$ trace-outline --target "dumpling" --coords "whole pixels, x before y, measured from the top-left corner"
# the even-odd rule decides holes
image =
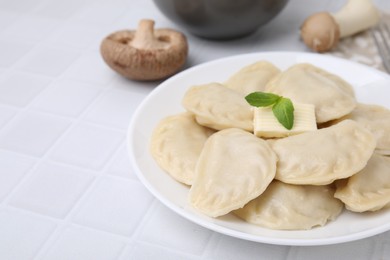
[[[160,122],[154,130],[151,139],[151,153],[154,158],[160,167],[171,175],[175,180],[191,186],[195,176],[195,166],[204,144],[208,138],[214,131],[205,127],[198,125],[195,120],[194,115],[187,112],[180,114],[167,117],[160,121]]]
[[[269,142],[279,159],[275,178],[281,181],[292,184],[302,184],[323,185],[328,184],[337,179],[346,178],[356,173],[365,167],[375,148],[376,142],[374,137],[368,130],[351,120],[345,120],[335,125],[318,130],[284,138]]]
[[[195,114],[197,122],[202,125],[218,130],[229,128],[240,128],[249,131],[253,131],[253,112],[250,106],[241,94],[218,83],[212,83],[205,85],[193,86],[186,92],[182,101],[182,105],[189,111]]]
[[[377,142],[376,148],[379,153],[386,154],[390,154],[390,110],[381,106],[376,105],[358,104],[357,107],[349,114],[342,118],[345,119],[351,119],[357,122],[373,133],[376,138]]]
[[[243,68],[231,76],[224,84],[228,88],[235,90],[245,95],[247,95],[253,92],[260,91],[264,91],[266,85],[269,80],[275,76],[280,73],[280,70],[271,63],[266,61],[260,61],[249,65]]]
[[[201,212],[212,217],[216,217],[227,214],[231,211],[242,207],[251,200],[260,195],[274,178],[276,169],[276,155],[265,141],[243,130],[231,128],[220,131],[210,136],[206,143],[200,156],[196,168],[196,178],[190,190],[189,198],[190,204]]]
[[[235,210],[234,214],[248,222],[254,224],[264,227],[273,229],[292,230],[306,230],[318,226],[324,226],[328,221],[333,220],[340,214],[343,208],[343,203],[333,197],[334,190],[328,186],[294,185],[288,184],[278,181],[273,181],[268,187],[265,192],[255,199],[250,202],[241,209]]]
[[[354,96],[352,87],[344,80],[337,76],[310,64],[302,63],[293,66],[278,75],[267,84],[266,91],[275,93],[289,98],[294,102],[311,104],[315,105],[317,123],[322,123],[339,118],[351,112],[356,107],[356,101]]]
[[[356,174],[347,179],[345,185],[340,185],[338,186],[334,196],[344,202],[347,209],[357,212],[372,211],[378,210],[390,204],[390,157],[379,155],[374,153],[365,168]]]

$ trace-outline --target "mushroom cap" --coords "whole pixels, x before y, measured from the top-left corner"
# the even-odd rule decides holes
[[[325,12],[321,12],[312,15],[307,18],[302,25],[300,29],[301,38],[307,46],[315,51],[320,52],[324,52],[328,51],[334,47],[339,42],[340,36],[340,31],[339,26],[336,21],[331,14]]]
[[[131,46],[131,41],[134,39],[136,31],[124,30],[113,33],[104,38],[99,49],[104,60],[111,68],[127,78],[142,81],[163,79],[177,72],[185,63],[188,53],[188,44],[185,35],[177,31],[169,29],[156,29],[153,34],[157,40],[166,43],[164,48],[148,48],[142,49]]]

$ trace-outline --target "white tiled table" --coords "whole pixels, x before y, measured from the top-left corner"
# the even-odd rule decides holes
[[[157,10],[151,0],[0,0],[0,259],[94,259],[330,259],[390,259],[390,232],[373,237],[345,244],[316,247],[295,247],[260,244],[232,238],[200,227],[176,215],[151,196],[134,174],[127,156],[125,142],[127,126],[136,107],[159,82],[145,83],[129,81],[117,75],[104,64],[99,53],[99,44],[103,37],[116,30],[135,27],[141,18],[155,18],[158,27],[170,27],[178,29]],[[224,42],[207,41],[188,35],[190,51],[187,67],[218,58],[237,54],[262,51],[308,51],[299,39],[297,31],[304,18],[316,11],[337,9],[344,1],[338,0],[317,1],[307,0],[291,0],[280,16],[258,32],[246,38]],[[389,0],[377,1],[379,6],[390,10]]]

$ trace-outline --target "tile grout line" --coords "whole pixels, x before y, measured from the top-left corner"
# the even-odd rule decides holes
[[[211,257],[211,256],[212,250],[211,252],[210,247],[214,246],[215,248],[220,243],[221,237],[217,232],[213,231],[211,231],[212,233],[208,239],[207,244],[204,249],[203,253],[201,255],[201,259],[206,259]]]
[[[68,127],[64,131],[51,145],[51,147],[46,150],[43,155],[38,157],[32,157],[38,160],[37,161],[32,168],[35,170],[44,161],[51,161],[49,155],[53,149],[64,137],[69,132],[77,125],[82,121],[84,114],[88,113],[90,107],[94,105],[97,101],[99,97],[103,95],[109,88],[108,84],[84,110],[78,117],[72,119],[68,118],[66,119],[72,121]],[[22,178],[3,199],[0,205],[6,204],[9,200],[9,197],[12,197],[16,190],[18,190],[18,187],[22,185],[31,173],[29,172],[34,170],[29,170]],[[29,111],[29,108],[31,103],[25,107],[20,111],[15,114],[12,118],[14,119],[24,112]],[[118,131],[118,129],[114,129],[106,126],[105,125],[95,124],[87,122],[89,124],[96,126],[105,128],[110,130],[114,130]],[[0,133],[5,130],[12,120],[11,118],[0,130]],[[54,117],[62,117],[52,113],[46,113],[37,111],[37,113],[45,114]],[[120,145],[118,146],[113,153],[116,153],[120,147]],[[12,151],[18,154],[25,154]],[[6,148],[2,150],[8,151]],[[86,168],[81,167],[82,170]],[[36,95],[38,96],[34,98],[36,98],[40,95]],[[31,109],[32,111],[36,110]],[[110,159],[106,162],[110,161]],[[112,155],[108,156],[111,157]],[[52,161],[56,162],[55,160]],[[120,131],[122,133],[124,132]]]
[[[20,64],[29,54],[35,50],[40,48],[43,44],[44,46],[44,40],[46,39],[44,39],[40,41],[35,41],[29,42],[32,46],[30,50],[25,54],[14,62],[11,66],[7,68],[6,72],[13,71],[21,71],[17,69],[18,64]],[[67,19],[63,20],[62,20],[59,22],[60,24],[56,25],[52,30],[46,37],[50,37],[54,31],[60,27],[61,22],[62,23],[66,23],[67,21]],[[36,10],[38,10],[40,6],[41,5],[45,4],[43,3],[42,3],[35,7]],[[3,35],[7,36],[7,33],[1,32],[0,35]],[[36,75],[36,74],[32,72],[27,70],[28,73]],[[22,18],[24,14],[26,14],[22,12],[21,14]],[[38,16],[35,14],[31,15],[30,13],[30,16]],[[38,75],[42,75],[43,74],[38,73]],[[20,38],[15,40],[19,40],[20,42]],[[53,19],[48,19],[51,20],[55,20]],[[26,71],[24,70],[22,69],[22,71]],[[46,76],[48,75],[43,75]],[[56,76],[52,77],[53,78]]]
[[[3,128],[5,128],[10,122],[14,120],[14,118],[18,116],[19,113],[21,113],[21,109],[19,108],[8,106],[10,105],[5,106],[4,104],[0,104],[0,106],[2,106],[7,108],[11,108],[12,110],[16,110],[14,114],[8,119],[6,121],[2,127],[0,127],[0,135],[1,133]],[[0,108],[1,110],[1,107]]]
[[[112,153],[109,157],[105,164],[102,168],[98,170],[94,170],[94,175],[93,179],[89,185],[84,191],[83,193],[77,200],[72,207],[58,225],[57,227],[49,237],[50,239],[46,240],[38,251],[34,258],[34,259],[38,259],[44,255],[59,236],[64,229],[66,224],[70,224],[83,227],[87,227],[93,230],[97,230],[105,233],[117,236],[118,234],[82,225],[71,221],[71,220],[78,211],[80,206],[97,184],[102,178],[107,178],[107,175],[104,174],[104,171],[113,163],[115,159],[115,155],[119,153],[119,152],[122,147],[119,145]],[[128,238],[118,235],[123,241],[123,238]],[[135,181],[130,179],[127,181]]]
[[[47,251],[57,240],[65,228],[67,223],[89,229],[116,236],[122,241],[124,241],[124,246],[118,255],[122,255],[127,245],[135,240],[142,231],[142,228],[150,217],[153,210],[158,204],[154,198],[153,199],[145,212],[145,216],[141,220],[130,237],[122,236],[117,234],[71,222],[72,217],[76,214],[84,200],[91,192],[91,191],[102,178],[106,177],[113,178],[117,178],[123,181],[125,179],[119,176],[112,176],[103,173],[114,160],[116,154],[118,154],[121,145],[115,149],[113,151],[106,161],[104,166],[97,170],[93,170],[94,174],[92,181],[87,187],[63,219],[57,219],[47,215],[42,215],[33,211],[30,211],[23,208],[14,207],[8,204],[14,195],[20,188],[42,164],[50,160],[50,154],[57,145],[67,134],[79,124],[87,121],[83,118],[96,101],[109,90],[110,84],[108,83],[87,107],[77,117],[70,120],[69,124],[65,129],[44,153],[39,157],[34,157],[36,160],[31,168],[24,175],[14,187],[11,192],[7,194],[6,199],[2,201],[2,206],[13,208],[31,215],[38,216],[55,221],[56,225],[53,230],[37,251],[34,258],[43,257]],[[48,85],[44,88],[19,111],[5,124],[3,128],[7,129],[6,126],[11,122],[28,111],[36,111],[32,107],[36,99],[48,90],[55,81],[64,78],[63,75],[68,71],[70,67],[78,61],[88,51],[84,51],[69,65],[68,69],[62,72],[62,76],[52,77]],[[27,54],[20,58],[14,65],[15,66],[4,73],[11,73],[14,71],[18,71],[17,66],[26,59],[26,55],[30,54],[35,50],[40,48],[46,44],[43,42],[39,42],[30,49]],[[106,126],[87,122],[96,126],[106,128]],[[51,114],[54,116],[59,117],[59,115]],[[56,30],[55,27],[50,34]],[[107,128],[115,131],[116,129]],[[23,70],[23,72],[32,72]],[[25,154],[17,153],[26,156]],[[43,3],[38,6],[42,6]]]
[[[125,236],[71,222],[72,217],[76,214],[84,200],[101,179],[106,177],[113,178],[117,178],[123,181],[123,177],[104,174],[104,172],[114,160],[116,154],[121,147],[121,145],[114,149],[106,161],[104,165],[97,170],[93,170],[93,179],[63,219],[54,218],[49,215],[44,215],[22,208],[14,207],[8,204],[14,195],[19,191],[21,186],[29,179],[36,170],[41,165],[50,160],[50,154],[60,141],[64,139],[67,134],[79,124],[84,122],[96,126],[112,130],[119,130],[110,128],[104,125],[95,124],[91,122],[87,122],[84,118],[85,115],[97,101],[102,96],[109,91],[112,79],[102,88],[100,92],[78,116],[70,120],[69,124],[64,130],[43,154],[38,157],[34,157],[36,160],[31,168],[23,176],[7,195],[0,205],[6,208],[14,208],[19,211],[24,212],[33,216],[39,216],[44,219],[51,220],[56,224],[53,231],[51,232],[42,244],[35,255],[35,259],[42,257],[53,244],[57,240],[68,223],[77,226],[101,232],[115,236],[122,241],[124,241],[124,246],[118,255],[122,255],[127,245],[135,240],[142,231],[142,228],[151,216],[151,213],[157,204],[155,199],[152,200],[139,224],[130,238]],[[36,99],[44,93],[49,90],[53,83],[57,80],[61,80],[72,65],[76,63],[89,49],[79,52],[79,57],[74,60],[61,74],[55,77],[50,77],[50,81],[47,86],[40,91],[27,105],[23,107],[4,125],[0,131],[6,129],[8,125],[18,117],[30,111],[36,112],[32,107]],[[33,47],[10,68],[3,73],[9,73],[16,71],[21,71],[16,68],[25,60],[27,55],[30,55],[35,50],[45,46],[45,42],[34,43]],[[23,156],[30,156],[23,153],[17,153]],[[59,25],[49,33],[51,35]],[[61,117],[53,113],[52,117]],[[72,165],[70,166],[81,168],[80,166]],[[29,71],[22,71],[24,72],[34,74]],[[8,152],[16,153],[14,150]],[[128,181],[135,181],[133,180],[125,179]],[[39,74],[41,76],[48,76]],[[40,113],[43,111],[37,111]]]
[[[1,127],[3,128],[0,128],[0,133],[5,130],[7,126],[19,116],[24,113],[28,110],[31,103],[40,96],[40,94],[44,92],[45,89],[49,88],[53,81],[54,81],[53,77],[49,77],[45,75],[44,74],[43,78],[47,78],[49,81],[47,85],[33,98],[29,101],[27,105],[23,106],[13,106],[9,104],[5,103],[1,103],[1,105],[10,108],[16,109],[18,110],[12,118],[6,122],[7,123]],[[20,61],[24,59],[28,54],[25,54],[25,55],[17,60],[14,64],[7,68],[3,75],[7,76],[13,73],[21,73],[20,71],[15,68]],[[35,49],[38,47],[36,46],[35,46],[30,49]],[[36,74],[28,73],[32,75],[36,77]],[[27,53],[29,53],[33,50],[29,50],[29,52]]]
[[[132,239],[126,236],[101,229],[95,228],[87,225],[83,225],[72,221],[72,219],[79,209],[81,204],[83,203],[84,199],[88,197],[90,192],[92,191],[97,184],[102,178],[108,178],[104,175],[96,176],[88,187],[75,203],[64,218],[60,220],[60,222],[57,227],[50,236],[50,239],[47,240],[38,251],[34,258],[34,259],[38,259],[44,255],[58,238],[62,232],[66,228],[66,224],[68,224],[88,229],[89,230],[97,231],[106,234],[117,237],[120,240],[126,245],[127,243],[131,242]],[[127,181],[133,181],[132,179]]]
[[[43,41],[39,42],[31,42],[32,46],[30,50],[16,61],[9,67],[4,71],[3,76],[15,72],[30,74],[30,75],[37,76],[37,75],[41,77],[47,78],[50,80],[47,86],[40,91],[26,106],[22,107],[19,113],[28,110],[37,98],[43,93],[49,89],[51,84],[57,80],[64,79],[64,76],[73,64],[87,53],[92,51],[88,49],[89,45],[85,50],[75,50],[79,53],[78,57],[72,62],[68,65],[68,67],[56,76],[49,76],[44,74],[36,73],[32,72],[28,70],[18,69],[18,65],[23,64],[23,62],[29,54],[43,46],[48,45]],[[109,87],[110,87],[110,83],[113,79],[112,78],[104,85],[102,85],[101,91],[103,91]],[[45,4],[41,3],[34,8],[38,10],[38,9]],[[65,24],[65,22],[69,22],[70,18],[66,18],[68,19],[63,20]],[[99,97],[101,94],[100,92],[95,99]],[[55,31],[58,26],[52,29]],[[50,31],[48,38],[52,33]],[[64,49],[63,47],[59,49]],[[80,81],[83,82],[85,81]]]
[[[64,229],[66,228],[66,224],[69,223],[76,224],[68,220],[72,217],[71,212],[79,208],[77,207],[81,204],[85,197],[87,197],[91,190],[95,187],[97,182],[100,180],[100,176],[94,176],[93,180],[74,204],[73,206],[66,215],[65,217],[60,220],[56,228],[46,241],[43,243],[35,255],[33,259],[39,259],[39,257],[42,257],[59,237]]]
[[[74,60],[70,65],[57,76],[53,76],[43,75],[39,73],[35,73],[28,71],[18,69],[18,67],[26,58],[31,53],[42,46],[48,45],[43,41],[39,42],[32,42],[31,44],[33,45],[29,51],[25,55],[21,57],[16,61],[11,66],[4,70],[3,76],[8,75],[14,72],[24,73],[36,76],[38,76],[50,79],[48,85],[41,90],[26,106],[20,107],[15,107],[21,110],[16,112],[16,114],[9,119],[1,129],[0,127],[0,133],[5,130],[2,130],[24,112],[31,110],[32,111],[38,111],[31,107],[34,102],[41,94],[46,92],[55,81],[59,80],[64,79],[67,71],[69,71],[70,67],[78,61],[82,57],[87,53],[96,52],[96,50],[90,49],[95,43],[89,45],[83,50],[77,50],[79,57]],[[100,93],[96,96],[93,100],[76,119],[77,122],[78,118],[82,118],[84,113],[105,93],[111,88],[110,84],[113,80],[112,76],[105,85],[101,85]],[[68,18],[63,21],[68,22],[72,19]],[[39,9],[43,2],[34,9]],[[0,104],[3,105],[7,105],[14,108],[14,107],[7,104]],[[86,83],[81,80],[76,80],[82,82]],[[53,115],[60,116],[53,113]],[[51,32],[48,37],[53,33]],[[52,30],[55,31],[55,28]]]
[[[208,239],[207,244],[203,252],[199,255],[192,254],[160,244],[151,242],[146,240],[143,240],[140,235],[145,226],[152,217],[153,213],[159,209],[157,208],[161,206],[166,207],[159,200],[153,197],[153,200],[149,208],[146,212],[145,217],[143,217],[130,239],[129,243],[134,243],[134,242],[155,247],[172,252],[173,253],[177,253],[181,255],[183,255],[194,258],[204,259],[204,255],[207,247],[216,235],[217,235],[216,232],[212,233]],[[119,258],[123,256],[125,248],[122,253]]]
[[[203,259],[201,255],[196,255],[181,251],[181,250],[159,244],[154,243],[146,241],[137,241],[137,243],[158,248],[164,250],[162,251],[166,251],[177,254],[194,259],[199,259],[199,260]],[[187,259],[186,257],[185,259]]]
[[[122,257],[125,251],[126,247],[128,247],[130,244],[135,242],[138,237],[139,239],[139,234],[143,228],[146,224],[149,219],[151,218],[151,214],[155,211],[156,211],[157,203],[156,199],[154,197],[148,208],[146,211],[145,215],[139,223],[139,224],[135,229],[133,233],[130,237],[127,237],[126,245],[125,247],[120,254],[119,253],[118,259]]]
[[[173,253],[179,253],[180,255],[184,255],[189,257],[193,257],[201,259],[201,255],[195,255],[191,254],[165,246],[164,245],[151,242],[143,240],[140,237],[141,232],[152,216],[153,212],[155,212],[160,205],[162,205],[160,201],[159,201],[155,198],[153,198],[153,200],[149,208],[146,212],[146,216],[142,219],[131,237],[128,242],[133,244],[133,246],[135,246],[134,242],[138,243],[155,247],[172,252]],[[119,259],[122,257],[125,252],[124,248],[123,251],[118,258]],[[130,245],[129,243],[126,247]]]
[[[160,202],[156,199],[153,197],[151,202],[145,214],[145,215],[142,219],[139,224],[135,229],[132,235],[131,236],[131,241],[134,242],[134,240],[140,238],[140,236],[141,232],[148,221],[150,220],[152,213],[156,211],[158,206]]]
[[[78,124],[82,121],[83,117],[84,114],[88,112],[89,108],[95,104],[100,96],[101,96],[106,92],[109,87],[108,83],[107,85],[96,97],[84,110],[84,111],[79,114],[78,117],[74,118],[72,122],[70,124],[51,145],[51,147],[46,150],[42,156],[38,157],[39,158],[37,164],[41,165],[40,164],[47,159],[49,155],[56,145],[58,143]],[[24,180],[28,177],[27,173],[22,179],[12,190],[3,200],[1,204],[5,204],[9,199],[8,198],[13,194],[15,189],[19,189],[18,188]],[[14,118],[18,116],[23,113],[28,113],[25,111],[30,111],[30,106],[31,106],[32,102],[31,102],[26,106],[14,116]],[[0,134],[5,130],[12,120],[9,120],[7,124],[0,129]],[[55,117],[59,117],[57,115],[51,114],[51,116]],[[40,95],[37,95],[34,99],[38,97]],[[31,109],[32,111],[36,111],[32,109]]]
[[[285,256],[285,259],[290,260],[297,259],[298,254],[297,249],[298,251],[299,247],[291,246],[289,246]]]
[[[73,119],[75,120],[69,120],[72,121],[67,127],[51,145],[41,156],[36,157],[38,161],[37,164],[39,165],[48,158],[48,156],[51,152],[58,142],[60,142],[65,135],[69,132],[73,125],[75,125],[78,120],[79,122],[78,118]],[[3,204],[7,202],[14,192],[15,188],[16,190],[26,178],[28,176],[25,176],[14,188],[3,200]],[[21,110],[14,118],[20,116],[21,114],[25,114],[29,112],[32,102],[31,102]],[[2,133],[1,132],[5,131],[10,124],[10,122],[6,125],[1,129],[0,130],[0,134]],[[58,117],[55,115],[50,115],[53,117]],[[38,97],[40,95],[37,95],[34,99]],[[14,120],[9,120],[12,121]]]
[[[47,160],[48,156],[56,145],[58,143],[64,138],[68,132],[81,122],[83,121],[83,115],[87,113],[92,106],[111,88],[110,83],[112,80],[111,78],[105,85],[101,87],[100,92],[76,118],[71,118],[65,117],[68,120],[70,120],[70,124],[60,136],[52,143],[50,148],[46,150],[42,157],[32,157],[37,160],[31,169],[27,172],[23,176],[2,201],[0,204],[1,207],[13,207],[7,204],[14,195],[38,167],[46,161],[50,161],[52,160]],[[18,111],[12,116],[0,130],[0,133],[17,118],[22,115],[28,112],[28,111],[37,112],[41,114],[49,114],[54,117],[64,117],[53,113],[46,113],[42,111],[37,111],[31,107],[35,100],[43,93],[48,90],[55,81],[63,79],[66,72],[72,65],[86,53],[91,51],[87,48],[83,52],[79,52],[79,57],[69,65],[68,69],[64,70],[58,77],[50,77],[46,75],[38,75],[44,78],[48,78],[49,80],[48,84],[32,99],[29,102],[26,106],[21,107],[17,107]],[[37,43],[30,49],[28,53],[19,59],[13,65],[13,66],[4,72],[5,75],[21,71],[16,69],[19,64],[23,62],[23,61],[29,53],[43,45],[42,41],[41,43]],[[93,188],[99,179],[99,171],[94,170],[93,180],[89,187],[79,199],[79,201],[89,193],[88,191]],[[42,247],[50,242],[50,237],[54,236],[57,230],[63,229],[64,224],[67,220],[66,217],[63,221],[62,225],[58,226],[49,237],[42,245]],[[118,129],[103,125],[98,124],[91,122],[86,122],[92,125],[111,130],[118,131]],[[29,211],[25,211],[31,214],[42,216],[46,216]],[[8,151],[10,152],[30,157],[31,156],[15,152],[16,151]],[[110,157],[119,150],[120,146],[113,151]],[[37,75],[26,70],[26,74],[28,74],[36,76]],[[85,170],[83,167],[76,166],[77,168]],[[73,207],[76,208],[78,203],[77,201]],[[7,104],[1,104],[10,107],[15,108]],[[110,159],[106,161],[109,164]],[[54,220],[58,222],[58,218]],[[119,132],[124,132],[124,129]],[[39,253],[42,250],[38,250]]]
[[[1,208],[8,207],[13,207],[8,205],[9,201],[20,188],[30,177],[34,171],[42,165],[46,161],[50,161],[49,156],[52,151],[56,146],[72,129],[83,121],[83,115],[87,113],[92,105],[96,103],[99,98],[111,88],[109,83],[112,79],[102,88],[101,92],[89,103],[89,104],[70,124],[59,136],[43,154],[43,155],[37,158],[37,161],[34,165],[21,179],[3,199],[0,205]],[[42,92],[41,92],[35,97],[30,101],[27,105],[17,112],[15,116],[11,119],[0,129],[0,133],[9,126],[11,122],[15,120],[19,116],[20,116],[30,110],[31,104],[33,104],[33,100],[37,99]],[[35,255],[39,256],[41,251],[45,246],[46,244],[50,244],[51,238],[60,231],[63,225],[58,225],[58,219],[57,222],[57,226],[48,238],[40,247]],[[95,177],[89,187],[79,199],[79,200],[75,205],[80,201],[97,182],[100,176]],[[69,65],[68,69],[63,71],[56,79],[61,79],[66,72],[77,60],[77,59]],[[15,68],[21,60],[26,57],[27,53],[26,55],[13,65],[7,72],[15,70]],[[38,44],[31,49],[39,48],[39,44]],[[44,89],[50,88],[51,82]],[[86,51],[80,53],[79,57],[81,57]],[[66,222],[66,218],[62,222],[62,223]],[[32,111],[36,110],[31,109]]]
[[[18,68],[23,62],[33,51],[38,49],[44,45],[43,41],[39,42],[31,42],[32,46],[30,50],[25,54],[14,62],[11,66],[6,69],[2,76],[7,75],[14,73],[24,73],[29,74],[36,77],[38,75],[39,77],[48,78],[49,82],[46,87],[43,88],[34,98],[30,100],[28,104],[22,107],[17,107],[21,109],[0,129],[0,133],[8,125],[19,115],[29,110],[31,106],[38,97],[43,93],[49,89],[52,84],[57,80],[62,78],[65,73],[72,65],[77,59],[70,64],[69,64],[68,68],[63,71],[57,76],[53,76],[43,75],[39,73],[34,73],[28,70],[18,69]],[[44,4],[42,3],[35,7],[35,9],[39,9],[39,7]],[[85,52],[79,52],[79,59]],[[50,32],[48,37],[50,36],[52,32]],[[54,31],[56,27],[52,29]]]

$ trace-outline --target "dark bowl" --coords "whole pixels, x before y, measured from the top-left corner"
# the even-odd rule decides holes
[[[217,39],[221,40],[241,37],[252,33],[275,17],[285,6],[288,0],[154,0],[155,4],[166,17],[191,33],[198,36],[210,39]]]

